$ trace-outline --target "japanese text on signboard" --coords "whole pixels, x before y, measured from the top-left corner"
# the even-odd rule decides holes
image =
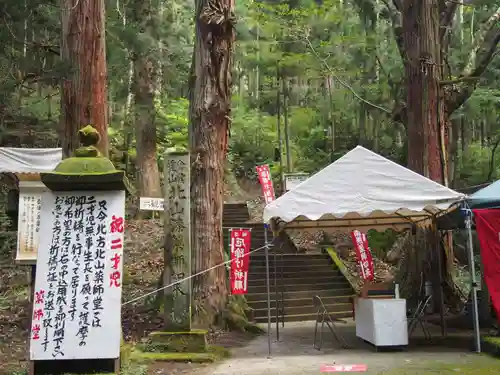
[[[167,290],[167,293],[171,292],[174,306],[168,306],[166,311],[170,316],[171,321],[183,329],[190,329],[191,280],[189,277],[191,273],[190,222],[190,157],[188,153],[172,153],[166,158],[164,171],[166,180],[165,187],[165,207],[166,223],[171,249],[171,260],[170,269],[172,282],[176,282],[171,289]]]
[[[251,240],[251,232],[247,229],[232,229],[230,233],[231,274],[230,276],[231,286],[231,294],[246,294],[248,290],[249,255]]]
[[[256,167],[256,169],[262,189],[266,205],[275,200],[275,194],[272,180],[270,172],[268,165],[261,165]]]
[[[41,193],[31,193],[21,192],[19,200],[18,238],[16,259],[19,261],[27,261],[36,262],[36,255],[39,243],[40,223]]]
[[[119,357],[120,333],[121,289],[123,260],[124,220],[124,192],[97,192],[92,194],[76,193],[46,193],[43,199],[41,215],[41,232],[48,235],[42,236],[38,257],[31,334],[30,356],[32,360],[109,358]]]
[[[369,248],[366,234],[363,233],[357,230],[351,232],[351,236],[356,252],[358,264],[362,278],[365,280],[373,280],[374,276],[374,269],[372,256]]]

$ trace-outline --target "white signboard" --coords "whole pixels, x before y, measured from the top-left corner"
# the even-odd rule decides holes
[[[140,197],[140,210],[159,211],[163,211],[164,209],[164,198],[158,198]]]
[[[41,182],[33,182],[20,182],[19,206],[18,227],[17,243],[16,262],[22,264],[36,264],[38,246],[39,244],[40,222],[40,218],[41,198],[43,193],[46,189]]]
[[[95,192],[46,192],[42,197],[41,220],[41,235],[37,267],[30,341],[30,360],[112,359],[119,357],[121,332],[121,306],[124,228],[125,191]]]
[[[286,174],[284,175],[285,179],[285,190],[288,191],[292,190],[301,183],[309,178],[309,175],[304,173],[298,173],[296,174]]]

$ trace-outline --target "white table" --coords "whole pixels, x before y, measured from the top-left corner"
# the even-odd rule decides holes
[[[399,346],[408,346],[408,331],[406,313],[406,299],[381,299],[359,298],[356,303],[355,314],[356,332],[356,336],[372,344],[376,347]]]

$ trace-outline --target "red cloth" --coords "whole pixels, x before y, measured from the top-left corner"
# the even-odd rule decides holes
[[[500,316],[500,209],[473,209],[476,225],[476,229],[481,247],[481,259],[483,263],[484,276],[492,302],[498,320]]]

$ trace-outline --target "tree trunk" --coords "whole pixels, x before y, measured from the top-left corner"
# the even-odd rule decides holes
[[[161,190],[156,148],[157,143],[155,117],[156,112],[154,103],[157,66],[155,58],[152,54],[156,49],[151,46],[138,45],[134,55],[134,82],[133,87],[135,111],[135,126],[137,157],[136,162],[139,192],[139,196],[148,197],[162,197]],[[134,14],[135,20],[138,24],[141,31],[153,38],[155,31],[154,29],[155,25],[152,13],[152,4],[151,0],[137,0]]]
[[[444,116],[444,103],[440,86],[442,61],[440,52],[439,23],[440,16],[438,0],[405,0],[403,10],[403,43],[406,56],[404,63],[407,89],[408,139],[408,166],[415,171],[441,183],[445,182],[444,166],[446,161],[442,156],[442,135],[441,127],[447,126]]]
[[[191,182],[192,206],[192,243],[194,254],[194,273],[201,272],[224,262],[222,225],[224,178],[224,169],[228,144],[230,125],[231,95],[231,75],[234,47],[234,2],[230,0],[196,0],[195,27],[195,41],[192,64],[190,88],[190,149],[192,157],[192,178]],[[226,268],[222,266],[213,269],[195,278],[194,283],[194,311],[193,324],[197,326],[210,326],[218,314],[225,308],[228,292]]]
[[[73,0],[61,0],[62,39],[61,55],[70,72],[62,81],[61,94],[61,127],[63,131],[63,151],[64,157],[69,157],[78,145],[78,130],[88,124],[92,124],[98,131],[101,137],[98,147],[103,156],[108,156],[107,115],[107,76],[105,42],[105,13],[104,0],[87,1]]]

